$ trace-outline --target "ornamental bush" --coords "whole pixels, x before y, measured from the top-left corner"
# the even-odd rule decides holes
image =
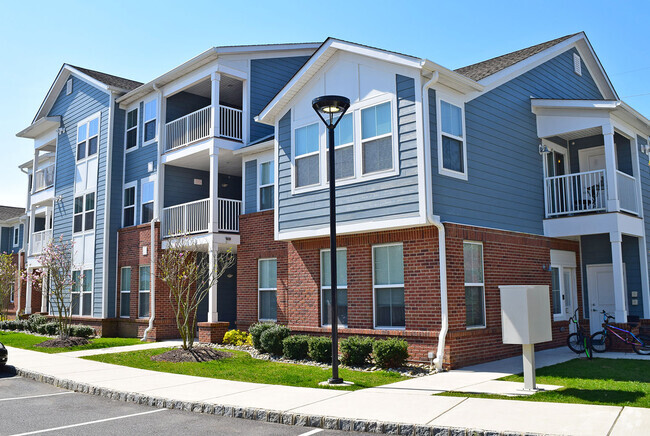
[[[94,336],[95,332],[94,328],[90,326],[80,325],[72,325],[70,328],[70,336],[75,337],[88,338]]]
[[[56,322],[48,322],[38,326],[36,332],[44,335],[48,335],[52,336],[57,334],[58,332],[58,323]]]
[[[369,337],[354,336],[344,339],[340,342],[341,358],[341,363],[350,366],[360,366],[366,364],[370,359],[373,349],[374,340]]]
[[[264,352],[260,341],[262,333],[266,330],[271,328],[276,325],[275,323],[265,322],[263,323],[257,323],[252,325],[249,329],[250,335],[251,333],[253,347],[260,352]]]
[[[309,346],[308,344],[310,358],[317,362],[324,363],[330,363],[332,359],[332,343],[331,338],[327,337],[311,337],[309,340]]]
[[[9,321],[5,321],[1,322],[0,327],[0,328],[13,331],[28,330],[28,325],[26,320],[11,320]]]
[[[290,331],[288,327],[281,325],[275,325],[267,329],[261,334],[260,339],[261,346],[264,351],[276,355],[282,355],[283,351],[283,341],[290,335]]]
[[[27,326],[29,331],[36,332],[37,332],[38,325],[39,326],[48,322],[48,318],[42,315],[38,314],[34,314],[30,315],[27,321]]]
[[[289,359],[298,360],[302,360],[308,358],[309,348],[309,336],[303,335],[296,335],[287,337],[283,341],[283,356]]]
[[[223,343],[229,345],[241,346],[244,345],[252,345],[252,339],[251,335],[247,332],[239,330],[234,329],[226,332],[223,339]]]
[[[408,344],[405,340],[393,338],[390,339],[375,341],[373,347],[374,358],[377,365],[383,368],[397,368],[404,365],[409,356],[408,351]]]

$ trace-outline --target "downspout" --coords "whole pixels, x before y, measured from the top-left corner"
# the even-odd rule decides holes
[[[448,332],[448,306],[447,283],[446,254],[446,237],[445,228],[440,219],[440,217],[433,214],[432,175],[433,173],[431,155],[430,126],[429,117],[429,102],[428,89],[434,84],[438,82],[439,76],[439,71],[434,71],[431,79],[424,84],[422,90],[423,113],[425,122],[423,127],[424,133],[424,148],[427,168],[425,172],[426,180],[427,221],[438,229],[438,241],[440,280],[441,329],[440,327],[436,356],[433,361],[436,368],[439,372],[443,369],[443,365],[445,349],[446,336]]]
[[[154,274],[156,263],[156,253],[155,244],[156,240],[155,235],[155,223],[158,222],[158,218],[154,218],[150,223],[150,294],[150,314],[148,327],[144,330],[142,341],[147,341],[148,335],[152,329],[155,318],[155,274]]]

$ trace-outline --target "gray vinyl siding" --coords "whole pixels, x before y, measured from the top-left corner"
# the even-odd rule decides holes
[[[309,58],[309,56],[298,56],[294,57],[259,59],[255,59],[251,60],[250,69],[250,89],[249,132],[250,132],[249,143],[274,133],[274,127],[255,122],[254,119],[273,98],[278,93]]]
[[[61,237],[68,242],[72,236],[72,219],[74,199],[74,183],[77,130],[77,123],[101,110],[101,114],[99,131],[100,137],[98,148],[98,171],[96,195],[95,224],[95,252],[93,284],[93,316],[100,317],[102,308],[103,272],[103,254],[104,219],[106,176],[106,168],[108,144],[109,106],[110,99],[108,94],[73,75],[73,92],[68,96],[64,87],[47,116],[61,116],[65,132],[58,137],[56,161],[55,196],[61,196],[62,200],[54,204],[53,235],[55,240]]]
[[[468,102],[465,106],[468,176],[466,181],[438,174],[438,164],[435,92],[429,91],[429,112],[431,139],[433,198],[434,213],[441,216],[442,221],[537,234],[543,234],[544,207],[542,158],[538,152],[539,140],[536,127],[536,117],[531,111],[530,98],[583,99],[603,99],[596,85],[586,68],[582,68],[582,77],[573,73],[573,54],[576,50],[572,49]]]
[[[398,159],[399,173],[393,176],[336,187],[337,205],[337,222],[344,223],[365,220],[378,220],[419,216],[419,212],[415,99],[415,79],[396,74],[397,110],[393,110],[393,117],[396,112],[398,131],[392,134],[397,135]],[[326,226],[329,221],[329,191],[325,188],[315,191],[291,195],[291,129],[290,112],[279,121],[278,188],[279,192],[278,217],[280,231]]]
[[[257,160],[256,159],[245,162],[245,209],[244,213],[252,213],[257,211]]]

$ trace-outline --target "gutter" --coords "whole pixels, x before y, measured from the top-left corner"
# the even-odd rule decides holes
[[[155,217],[150,223],[150,239],[151,243],[150,248],[150,287],[150,314],[148,327],[145,330],[141,341],[143,342],[147,341],[149,332],[153,329],[153,325],[155,318],[155,274],[154,274],[156,262],[155,249],[155,223],[159,221]]]
[[[442,371],[445,349],[445,344],[449,326],[448,313],[447,279],[446,258],[446,237],[445,228],[439,217],[433,214],[432,175],[432,167],[430,143],[429,116],[429,104],[428,89],[433,85],[438,82],[440,76],[438,71],[434,71],[431,79],[423,85],[422,90],[423,113],[425,122],[423,128],[425,141],[425,162],[428,167],[425,171],[426,179],[425,187],[426,205],[426,212],[427,222],[435,226],[438,231],[438,238],[440,289],[441,319],[441,328],[439,334],[436,356],[433,361],[435,366],[438,371]]]

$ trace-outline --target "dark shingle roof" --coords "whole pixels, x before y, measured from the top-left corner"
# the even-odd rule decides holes
[[[120,77],[72,65],[70,66],[91,77],[109,86],[123,89],[129,91],[134,89],[142,85],[143,83]]]
[[[4,221],[13,219],[21,216],[25,213],[25,209],[16,207],[6,206],[0,206],[0,221]]]
[[[551,47],[578,34],[569,35],[516,51],[464,67],[454,70],[459,73],[473,80],[478,81],[511,66]]]

